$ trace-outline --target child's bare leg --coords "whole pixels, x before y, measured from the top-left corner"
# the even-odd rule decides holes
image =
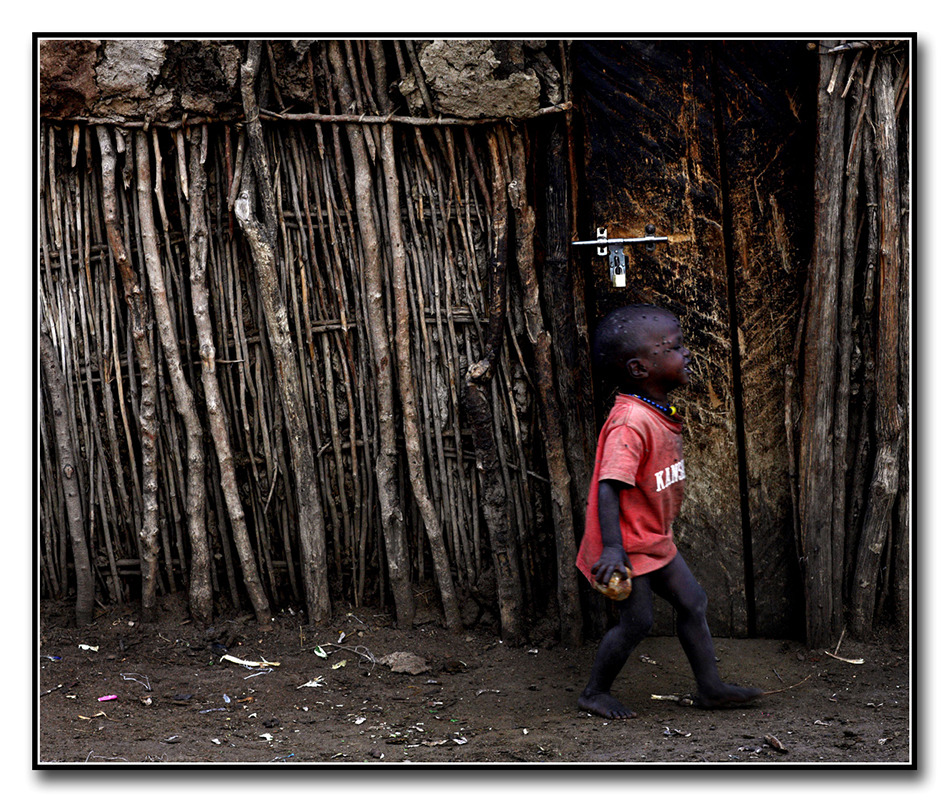
[[[617,604],[621,620],[605,634],[597,650],[589,682],[578,700],[580,709],[611,719],[625,719],[635,717],[634,713],[610,694],[612,685],[631,653],[652,627],[653,616],[652,597],[649,580],[644,577],[635,577],[632,581],[632,593],[627,599]]]
[[[661,596],[670,601],[676,611],[676,624],[677,634],[696,678],[697,692],[694,701],[697,706],[705,708],[717,708],[744,703],[762,695],[761,689],[741,687],[724,683],[721,679],[717,668],[714,647],[706,619],[706,594],[695,579],[681,555],[677,555],[671,563],[652,574],[653,588]]]

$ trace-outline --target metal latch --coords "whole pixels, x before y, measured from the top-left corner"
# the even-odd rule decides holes
[[[629,243],[643,243],[648,251],[654,251],[657,242],[668,242],[668,236],[654,236],[655,227],[652,223],[645,226],[646,236],[637,238],[608,238],[606,228],[597,228],[597,239],[590,241],[575,241],[571,244],[576,246],[591,245],[597,246],[597,256],[608,256],[609,276],[613,287],[624,287],[626,283],[627,258],[623,247]]]

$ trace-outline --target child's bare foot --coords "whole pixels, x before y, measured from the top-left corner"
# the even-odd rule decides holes
[[[635,718],[636,714],[627,708],[610,694],[600,693],[589,694],[585,692],[580,697],[578,701],[579,709],[610,719],[624,719]]]
[[[761,696],[764,691],[753,687],[743,687],[724,684],[718,689],[705,693],[698,692],[693,695],[693,704],[697,707],[705,709],[717,709],[742,706]]]

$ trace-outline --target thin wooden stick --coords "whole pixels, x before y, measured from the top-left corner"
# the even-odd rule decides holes
[[[207,128],[202,128],[200,133],[194,128],[190,133],[191,162],[189,262],[192,303],[202,363],[201,375],[207,413],[221,478],[221,487],[242,571],[242,576],[258,621],[262,624],[270,624],[270,610],[268,601],[264,592],[246,528],[246,517],[239,493],[231,445],[221,407],[221,396],[209,310],[206,270],[209,247],[205,205],[207,178],[200,155],[206,150]]]
[[[762,696],[770,695],[778,693],[783,693],[798,687],[802,685],[811,679],[812,675],[808,675],[807,677],[800,681],[792,685],[782,689],[777,689],[773,690],[765,691]]]
[[[154,615],[158,568],[158,518],[156,444],[157,433],[155,416],[156,400],[156,371],[146,333],[148,315],[141,287],[119,229],[115,187],[115,158],[109,133],[103,126],[97,129],[102,158],[103,198],[106,226],[111,248],[123,282],[132,322],[132,337],[140,365],[142,398],[139,419],[141,431],[143,524],[139,534],[142,557],[142,620],[150,621]]]
[[[68,397],[67,386],[58,362],[55,348],[47,332],[42,331],[40,340],[42,364],[47,379],[54,424],[58,459],[66,501],[66,514],[76,576],[76,596],[75,609],[76,623],[81,626],[91,624],[92,618],[94,592],[92,572],[82,513],[79,484],[75,469],[75,451],[69,431],[70,422],[64,410]]]
[[[138,132],[135,139],[138,173],[138,194],[145,262],[158,331],[177,408],[184,424],[188,466],[186,510],[188,532],[192,558],[189,591],[190,609],[193,617],[202,622],[211,621],[212,607],[209,569],[210,565],[204,525],[206,503],[204,471],[203,431],[199,421],[193,393],[184,375],[178,341],[173,325],[159,253],[151,200],[152,185],[150,173],[149,146],[145,133]]]
[[[270,174],[259,120],[255,86],[259,66],[260,42],[251,42],[248,56],[241,68],[242,97],[248,122],[249,151],[253,170],[245,171],[240,200],[235,205],[235,214],[248,241],[256,267],[263,309],[272,351],[281,379],[279,387],[294,469],[307,606],[311,621],[316,624],[327,620],[331,611],[326,570],[324,513],[317,486],[309,423],[302,401],[302,390],[287,326],[286,310],[282,301],[275,259],[276,212],[271,194]],[[253,213],[252,199],[256,193],[264,210],[264,221],[259,221]]]
[[[153,128],[152,131],[152,144],[156,163],[155,174],[155,183],[154,190],[164,231],[170,231],[170,226],[165,206],[163,184],[162,179],[163,173],[161,152],[159,141],[158,130]]]
[[[853,156],[858,140],[860,134],[867,105],[871,92],[870,88],[876,64],[878,52],[875,50],[872,55],[863,87],[863,93],[857,119],[854,126],[854,131],[846,160],[846,173],[850,175]]]
[[[574,107],[570,101],[538,109],[531,113],[520,115],[516,118],[466,118],[433,116],[427,117],[399,115],[385,115],[313,113],[288,113],[260,109],[260,115],[267,119],[290,122],[315,122],[376,125],[391,124],[416,127],[447,126],[456,126],[468,128],[506,123],[513,119],[526,120],[569,111]],[[68,117],[58,121],[67,124],[77,123],[92,126],[105,125],[132,129],[145,128],[160,128],[174,131],[192,125],[223,123],[240,123],[246,120],[239,115],[223,116],[204,115],[200,116],[189,116],[185,124],[180,120],[153,120],[146,122],[121,116],[101,117]]]

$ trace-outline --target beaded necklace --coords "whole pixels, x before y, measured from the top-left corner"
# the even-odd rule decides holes
[[[671,405],[667,406],[662,405],[650,399],[637,394],[623,394],[625,395],[634,397],[650,405],[671,417],[676,414],[676,407]]]

